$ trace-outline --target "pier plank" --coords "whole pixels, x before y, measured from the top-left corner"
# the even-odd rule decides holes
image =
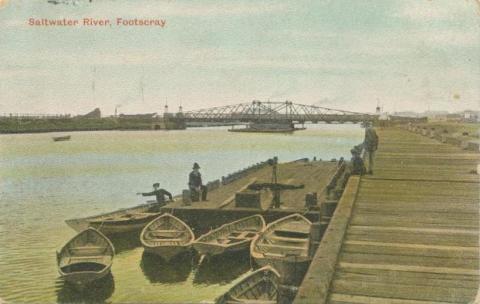
[[[301,292],[304,284],[311,290],[318,284],[308,275],[316,269],[310,269],[298,293],[304,297],[300,300],[296,298],[295,303],[394,303],[418,304],[437,303],[468,303],[474,300],[479,284],[479,249],[480,179],[478,174],[472,174],[480,162],[480,153],[465,151],[455,146],[441,143],[436,140],[400,129],[388,128],[377,130],[381,142],[377,151],[374,174],[361,177],[350,220],[335,265],[329,265],[335,270],[331,280],[327,299],[319,298],[314,292],[309,299],[307,294]],[[325,238],[332,232],[326,231]],[[312,264],[316,262],[316,255]]]

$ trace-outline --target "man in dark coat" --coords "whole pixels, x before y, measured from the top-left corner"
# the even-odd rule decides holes
[[[194,163],[193,167],[193,171],[189,174],[189,180],[188,184],[191,194],[191,198],[192,202],[196,202],[200,200],[200,193],[201,195],[201,200],[206,202],[207,198],[207,194],[208,190],[206,186],[203,185],[201,175],[199,171],[200,167],[198,163]]]
[[[364,146],[365,151],[368,155],[368,174],[373,174],[374,161],[375,151],[377,150],[378,146],[378,137],[375,130],[374,130],[370,124],[367,124],[366,127],[365,131]]]
[[[359,151],[356,149],[352,149],[351,152],[352,156],[351,163],[352,168],[351,169],[351,174],[354,175],[364,175],[366,171],[366,169],[363,160],[360,156]]]
[[[137,195],[148,196],[156,196],[156,201],[162,206],[166,204],[165,200],[165,196],[168,196],[170,201],[174,200],[173,199],[172,194],[164,189],[160,189],[159,186],[160,186],[159,183],[154,183],[153,186],[154,190],[152,192],[144,193],[137,193]]]

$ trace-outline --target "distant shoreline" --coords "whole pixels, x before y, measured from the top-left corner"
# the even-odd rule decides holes
[[[185,129],[185,124],[181,121],[171,120],[173,121],[167,121],[154,119],[134,118],[66,118],[44,119],[30,118],[5,118],[0,120],[0,134],[16,134],[65,132],[88,131],[121,131],[125,130],[134,131],[157,130],[178,130]]]

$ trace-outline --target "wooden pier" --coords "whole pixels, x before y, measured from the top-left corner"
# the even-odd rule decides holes
[[[463,150],[459,147],[442,143],[431,138],[403,130],[391,128],[377,131],[380,141],[373,175],[351,177],[296,297],[294,303],[373,303],[399,303],[416,304],[439,303],[473,303],[479,286],[479,212],[480,190],[478,167],[480,154]]]
[[[238,207],[235,200],[236,193],[246,190],[248,186],[254,183],[268,183],[272,181],[272,167],[268,165],[262,165],[252,170],[246,170],[224,178],[223,181],[214,181],[208,195],[208,201],[190,202],[179,197],[174,202],[162,207],[162,211],[172,213],[186,222],[197,231],[208,229],[230,222],[239,218],[255,214],[262,214],[267,222],[270,222],[284,216],[294,213],[300,213],[306,215],[311,221],[318,221],[320,217],[320,208],[305,208],[306,193],[316,192],[318,197],[318,206],[323,202],[326,207],[329,203],[327,193],[328,186],[334,184],[339,169],[337,161],[318,161],[301,160],[287,163],[279,163],[277,168],[278,176],[278,183],[290,185],[303,185],[303,189],[287,190],[282,191],[280,197],[281,204],[279,208],[271,208],[273,195],[271,190],[260,190],[260,204],[258,208]]]

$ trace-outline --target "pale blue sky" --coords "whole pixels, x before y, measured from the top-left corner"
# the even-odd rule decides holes
[[[99,106],[105,115],[112,114],[117,104],[123,113],[162,112],[166,96],[172,111],[181,103],[188,110],[250,101],[254,99],[289,100],[306,104],[315,104],[341,109],[372,112],[379,101],[386,111],[415,110],[458,110],[478,107],[480,103],[480,5],[477,0],[379,0],[253,1],[108,0],[78,1],[78,5],[53,5],[44,0],[10,0],[0,11],[0,112],[43,113],[83,113]],[[64,18],[79,19],[86,17],[105,18],[157,18],[166,20],[165,28],[146,27],[68,28],[27,26],[28,18]],[[96,66],[96,94],[92,94],[92,68]],[[142,77],[144,85],[144,102],[139,91]]]

